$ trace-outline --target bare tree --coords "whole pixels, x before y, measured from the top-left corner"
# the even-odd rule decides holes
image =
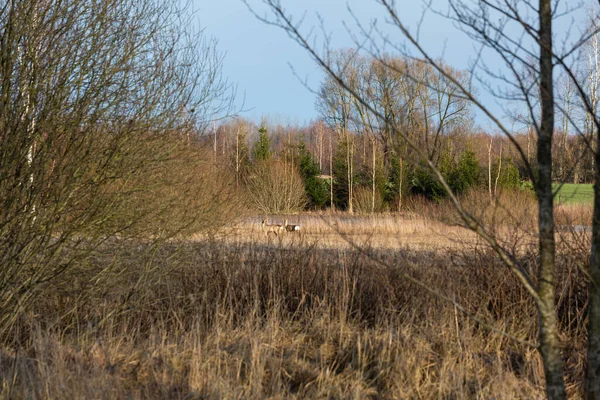
[[[456,96],[472,103],[508,138],[522,159],[535,187],[538,202],[539,260],[537,283],[517,257],[499,243],[490,231],[464,209],[430,156],[397,124],[393,131],[428,165],[445,189],[466,226],[480,235],[492,248],[520,281],[535,301],[539,318],[539,350],[543,360],[546,383],[546,395],[552,399],[564,399],[566,395],[555,303],[555,250],[552,175],[552,147],[555,123],[555,106],[554,71],[556,67],[564,71],[570,78],[596,132],[600,125],[595,112],[595,104],[585,90],[585,83],[578,79],[569,62],[594,33],[586,32],[579,38],[566,38],[564,47],[560,49],[554,44],[553,21],[572,10],[568,4],[547,0],[514,2],[489,0],[449,0],[449,11],[441,14],[450,19],[483,49],[472,66],[473,77],[464,83],[447,73],[442,63],[431,56],[401,18],[396,1],[377,0],[387,15],[387,21],[394,26],[405,43],[393,41],[391,35],[379,31],[376,23],[361,23],[355,14],[359,32],[354,36],[364,49],[390,69],[398,69],[386,60],[380,49],[385,46],[431,66],[456,88]],[[590,263],[588,354],[588,363],[586,379],[586,394],[588,398],[600,398],[600,265],[600,151],[595,147],[595,194],[592,245]],[[482,86],[500,99],[523,107],[537,135],[537,174],[530,162],[529,158],[499,114],[493,112],[477,94],[470,82],[480,82]],[[302,26],[287,13],[279,0],[263,0],[272,13],[272,18],[257,16],[267,23],[277,25],[310,54],[338,85],[363,105],[369,107],[369,101],[361,96],[348,79],[328,62],[301,31]],[[504,65],[505,73],[489,68],[481,61],[493,54]],[[370,107],[371,112],[381,121],[387,122],[386,116]],[[488,84],[489,80],[495,81],[499,86]],[[426,2],[426,10],[430,10],[430,3]]]
[[[236,180],[236,187],[239,187],[241,179],[244,175],[246,165],[248,161],[248,148],[246,144],[248,133],[252,129],[244,121],[238,118],[235,121],[233,128],[235,135],[234,165]]]
[[[319,168],[319,171],[322,172],[323,170],[323,164],[324,140],[324,136],[325,130],[322,122],[320,120],[316,125],[316,135],[317,135],[316,139]]]
[[[333,161],[333,136],[330,132],[329,137],[329,160],[330,182],[330,206],[333,211],[335,211],[334,195],[333,188],[334,184]]]
[[[353,213],[353,198],[352,193],[354,185],[353,183],[354,175],[353,169],[354,163],[354,144],[353,139],[350,134],[350,128],[352,120],[352,108],[353,100],[352,96],[334,81],[327,81],[322,85],[316,107],[320,109],[325,121],[337,131],[338,137],[343,138],[345,145],[345,160],[347,167],[348,202],[347,209],[349,213]],[[356,66],[356,54],[352,52],[340,51],[328,55],[329,61],[339,74],[345,76],[347,80],[354,86],[358,84],[358,72]]]
[[[570,174],[567,167],[570,150],[569,147],[569,136],[570,118],[572,118],[573,102],[574,94],[573,86],[569,78],[563,75],[559,81],[559,89],[558,98],[561,103],[561,109],[565,111],[562,114],[562,139],[560,144],[559,165],[558,176],[561,182],[566,182]]]

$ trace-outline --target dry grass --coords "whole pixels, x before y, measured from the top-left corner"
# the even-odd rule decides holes
[[[560,226],[570,225],[587,226],[585,227],[591,226],[592,220],[593,208],[593,204],[570,203],[568,204],[561,204],[556,206],[555,217],[556,224]]]
[[[408,211],[400,213],[379,213],[368,215],[352,215],[330,212],[294,215],[268,215],[269,223],[283,224],[286,218],[292,224],[302,225],[300,233],[286,234],[280,237],[267,236],[261,231],[260,222],[264,216],[249,217],[229,227],[228,242],[233,243],[295,244],[299,246],[336,249],[341,248],[370,247],[384,249],[408,248],[426,250],[443,251],[481,244],[481,240],[469,230],[465,228],[453,205],[446,201],[436,204],[417,197],[407,200]],[[527,191],[502,191],[492,200],[486,191],[472,191],[461,197],[461,203],[466,211],[481,221],[489,232],[495,235],[501,243],[512,250],[527,251],[537,240],[537,203],[532,193]],[[582,240],[586,244],[592,211],[591,206],[578,204],[556,205],[555,214],[559,240]],[[194,240],[205,240],[205,236],[197,235]],[[577,233],[572,231],[571,226],[576,226]]]
[[[534,342],[536,329],[535,309],[525,292],[489,251],[476,244],[440,251],[370,247],[362,251],[341,247],[337,249],[299,246],[288,238],[281,241],[247,240],[240,244],[225,240],[172,243],[158,247],[136,243],[111,243],[79,270],[72,272],[46,292],[4,340],[0,364],[2,397],[31,398],[173,398],[200,399],[241,398],[391,398],[506,398],[543,398],[542,369],[537,351],[506,336]],[[583,260],[576,254],[561,258],[559,313],[565,345],[571,395],[579,393],[582,369],[585,281],[574,264]],[[477,320],[458,311],[455,307],[405,278],[408,274],[439,293],[458,300]],[[370,219],[373,226],[388,226],[389,233],[400,232],[390,216]],[[108,278],[98,274],[109,263],[115,263]],[[531,268],[535,268],[535,254],[530,254]],[[326,223],[313,229],[330,230]]]
[[[269,222],[300,224],[302,232],[268,237],[260,230],[261,215],[229,226],[227,233],[159,244],[112,240],[78,267],[68,271],[62,280],[46,285],[29,311],[20,315],[14,328],[0,339],[0,398],[197,399],[298,399],[302,398],[359,399],[451,398],[543,399],[543,370],[535,346],[537,327],[536,309],[526,292],[489,249],[447,215],[447,204],[423,204],[412,212],[357,217],[333,213],[269,217]],[[572,230],[559,233],[557,303],[569,395],[580,398],[585,349],[586,280],[580,268],[586,266],[589,232]],[[535,278],[537,265],[530,199],[508,196],[495,203],[472,194],[463,199],[470,211],[483,217]],[[589,209],[557,207],[557,217],[573,222]],[[455,301],[467,310],[466,314],[439,295]]]
[[[408,247],[412,249],[437,250],[460,247],[467,243],[471,243],[477,240],[473,233],[459,226],[453,226],[428,218],[423,218],[411,213],[397,214],[377,214],[365,216],[351,216],[339,213],[322,213],[318,214],[283,215],[269,216],[269,222],[283,224],[286,218],[292,224],[301,225],[300,232],[287,233],[279,237],[265,235],[260,226],[261,217],[252,217],[243,220],[229,229],[227,241],[239,244],[257,242],[267,244],[274,244],[278,243],[303,247],[326,248],[333,249],[363,247],[394,249]],[[205,240],[204,236],[197,235],[195,240]]]

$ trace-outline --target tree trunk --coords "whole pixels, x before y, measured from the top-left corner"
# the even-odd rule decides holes
[[[588,342],[585,389],[587,400],[600,399],[600,278],[600,146],[596,145],[595,153],[594,178],[594,207],[592,225],[592,244],[590,260],[590,281],[588,289],[589,302],[588,311]],[[598,33],[593,37],[593,47],[595,66],[593,70],[593,74],[595,78],[595,84],[592,88],[592,110],[595,110],[597,102],[597,97],[599,69],[598,54],[600,51],[599,46]],[[593,123],[591,132],[595,133],[596,141],[600,141],[600,134]],[[595,123],[597,118],[593,113],[592,117]]]
[[[592,245],[590,261],[590,273],[591,281],[588,289],[589,297],[588,316],[589,320],[588,329],[588,341],[586,375],[586,398],[589,400],[596,399],[600,399],[600,178],[600,150],[597,149],[595,153],[595,173],[594,196],[594,206],[592,226]]]
[[[527,153],[526,155],[527,159],[527,163],[531,163],[530,150],[530,135],[531,127],[530,120],[530,116],[528,116],[527,135]],[[530,177],[533,179],[534,179],[534,177]]]
[[[539,340],[540,346],[540,352],[543,360],[546,383],[546,391],[548,399],[565,399],[566,395],[563,374],[563,364],[558,335],[555,302],[555,289],[554,285],[555,265],[555,246],[553,212],[552,173],[552,144],[554,125],[553,69],[552,50],[552,21],[551,0],[540,0],[539,14],[540,18],[540,72],[541,120],[537,151],[539,175],[537,189],[539,213],[539,241],[540,261],[538,281]]]
[[[502,166],[503,146],[503,142],[501,141],[500,153],[498,161],[498,170],[494,186],[494,198],[497,202],[497,189],[499,180],[501,176]]]
[[[347,211],[351,214],[353,213],[353,148],[350,139],[349,131],[347,129],[345,130],[346,136],[346,145],[347,167],[348,189],[348,207]]]
[[[217,159],[217,136],[216,125],[216,121],[213,121],[213,125],[214,143],[213,141],[214,162],[216,165]]]
[[[323,127],[319,124],[317,130],[318,128],[318,144],[319,164],[319,171],[321,174],[323,170],[322,167],[323,147]]]
[[[488,187],[490,199],[491,200],[493,199],[492,184],[492,156],[491,151],[492,153],[493,138],[490,138],[490,143],[488,149]]]
[[[400,212],[402,208],[402,198],[403,192],[402,194],[403,178],[403,160],[404,159],[400,158],[400,165],[399,184],[399,188],[398,192],[399,196],[398,203],[398,211]]]
[[[239,136],[240,134],[239,129],[239,127],[236,131],[236,187],[239,187],[239,174],[240,164],[239,155],[240,157],[239,150]]]
[[[570,121],[569,120],[571,113],[571,98],[572,96],[571,81],[567,79],[567,86],[565,95],[566,109],[563,122],[563,140],[561,152],[561,156],[560,175],[561,182],[566,182],[568,175],[568,170],[566,167],[567,162],[568,146],[568,134],[570,126]]]
[[[332,136],[333,136],[330,131],[329,138],[329,158],[330,164],[329,162],[330,171],[329,169],[330,175],[330,207],[332,211],[335,211],[335,205],[333,195],[333,183],[334,178],[333,169],[333,155]]]
[[[19,46],[18,51],[19,64],[25,72],[26,79],[25,83],[21,89],[21,95],[24,100],[24,112],[21,117],[21,122],[25,122],[27,125],[26,131],[27,135],[28,148],[26,157],[27,165],[29,169],[29,190],[33,193],[35,184],[34,163],[34,159],[36,148],[36,120],[37,108],[36,99],[31,96],[36,83],[39,53],[41,52],[41,44],[39,44],[39,37],[36,37],[36,33],[39,27],[40,21],[37,7],[34,11],[32,18],[34,28],[31,37],[27,37],[25,41],[30,41],[32,45],[23,44]],[[36,207],[35,202],[32,198],[30,211],[34,222],[36,219]]]
[[[376,154],[375,139],[373,136],[372,141],[372,203],[371,208],[372,208],[371,212],[375,214],[375,205],[376,183]]]

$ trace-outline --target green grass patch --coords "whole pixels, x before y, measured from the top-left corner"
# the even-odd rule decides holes
[[[561,184],[554,184],[553,187],[554,191],[558,191],[555,195],[555,202],[558,204],[593,204],[593,184]]]

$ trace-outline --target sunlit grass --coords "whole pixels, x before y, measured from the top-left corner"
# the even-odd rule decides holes
[[[593,201],[593,184],[554,184],[555,200],[558,204],[591,204]]]

